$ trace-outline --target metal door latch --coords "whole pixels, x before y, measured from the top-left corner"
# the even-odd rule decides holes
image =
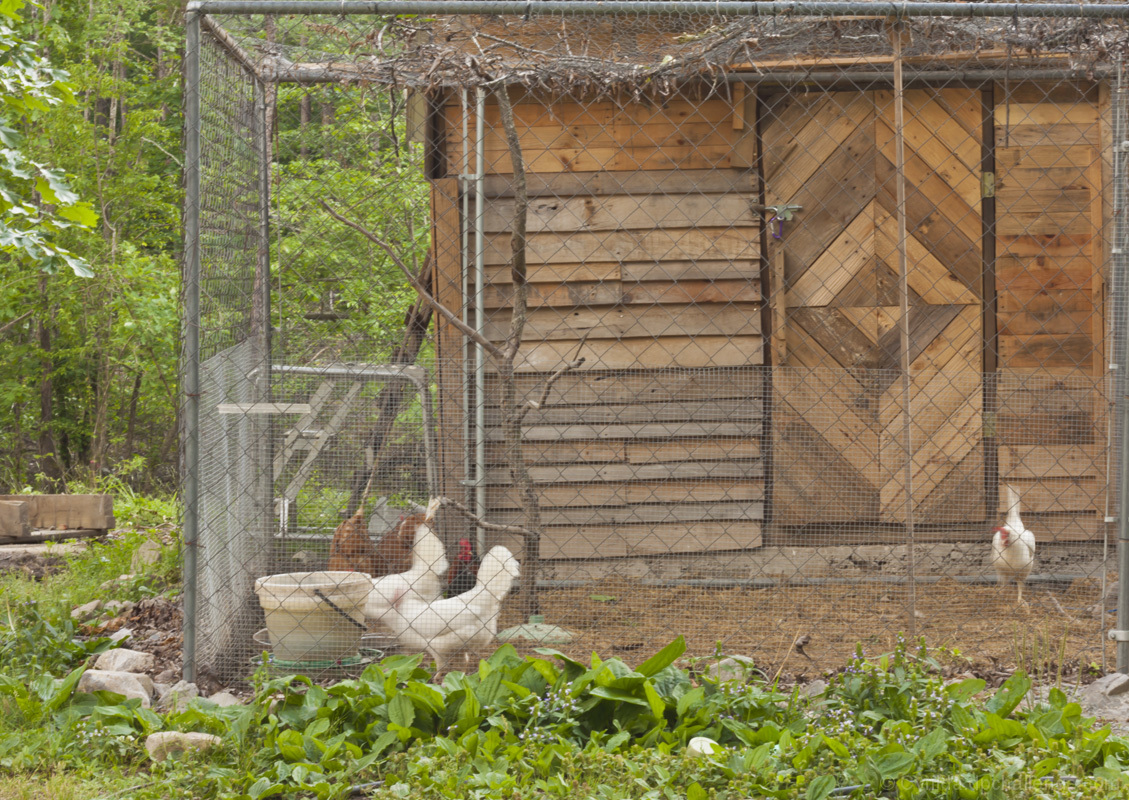
[[[790,221],[794,218],[794,213],[804,209],[801,205],[782,204],[765,206],[766,210],[772,212],[772,216],[769,220],[769,226],[776,222],[776,226],[772,232],[773,238],[778,240],[782,238],[784,223]]]

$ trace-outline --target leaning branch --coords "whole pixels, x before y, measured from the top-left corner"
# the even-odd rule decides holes
[[[521,526],[490,522],[477,515],[464,505],[455,500],[444,496],[439,498],[441,506],[451,507],[483,529],[504,533],[510,533],[525,536],[535,535],[533,531]]]
[[[522,409],[519,418],[519,422],[523,422],[527,414],[532,410],[539,410],[545,405],[552,387],[558,380],[568,373],[578,368],[585,362],[585,358],[581,357],[564,365],[549,376],[546,380],[539,398],[535,401],[527,401],[526,407]]]
[[[433,297],[429,291],[418,279],[389,244],[360,224],[341,215],[328,205],[325,201],[321,199],[320,204],[333,218],[357,231],[381,248],[406,277],[413,288],[431,307],[465,336],[481,346],[495,358],[501,359],[505,356],[502,350],[464,322],[453,312]]]

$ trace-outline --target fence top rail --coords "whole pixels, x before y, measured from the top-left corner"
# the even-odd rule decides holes
[[[553,15],[572,15],[576,16],[706,14],[720,16],[853,16],[932,17],[1039,17],[1129,19],[1129,3],[1107,3],[876,2],[833,0],[816,0],[809,2],[758,0],[747,2],[700,0],[538,0],[364,0],[193,0],[187,4],[187,13],[226,14],[378,15],[421,14],[461,15],[465,14],[534,16]]]

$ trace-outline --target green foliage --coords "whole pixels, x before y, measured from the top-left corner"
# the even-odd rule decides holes
[[[99,218],[88,202],[83,202],[71,188],[63,171],[28,156],[24,149],[27,144],[25,136],[11,125],[20,118],[34,118],[58,105],[75,102],[69,76],[64,70],[54,68],[36,52],[36,46],[16,29],[23,23],[20,13],[25,5],[24,0],[5,0],[0,6],[0,101],[4,110],[0,113],[0,249],[18,264],[53,273],[63,263],[81,278],[93,275],[84,260],[58,243],[58,234],[71,227],[92,228]]]

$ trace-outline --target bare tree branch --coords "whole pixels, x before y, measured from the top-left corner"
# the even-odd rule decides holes
[[[541,409],[547,401],[547,399],[552,387],[558,380],[566,374],[580,367],[586,361],[582,356],[573,361],[566,364],[561,367],[547,378],[543,387],[540,397],[537,401],[528,401],[527,405],[521,411],[519,418],[519,422],[523,422],[529,411]]]
[[[35,312],[29,311],[10,321],[1,326],[0,327],[0,335],[4,334],[21,322],[25,320]]]
[[[505,355],[501,349],[465,323],[453,312],[433,297],[428,290],[418,279],[389,244],[360,224],[341,215],[328,205],[324,200],[319,200],[322,207],[335,219],[360,233],[383,250],[409,281],[412,287],[431,307],[464,335],[481,346],[495,359],[502,359]]]
[[[510,329],[505,346],[506,358],[513,361],[521,344],[521,336],[528,316],[528,282],[526,258],[528,194],[523,155],[514,117],[512,104],[508,95],[508,87],[503,84],[496,87],[495,92],[498,99],[500,114],[511,158],[513,173],[514,211],[511,229],[511,279],[513,287],[513,304]]]
[[[478,516],[463,504],[446,496],[439,498],[442,506],[451,507],[483,529],[504,533],[510,533],[528,537],[536,533],[521,526],[490,522]]]

